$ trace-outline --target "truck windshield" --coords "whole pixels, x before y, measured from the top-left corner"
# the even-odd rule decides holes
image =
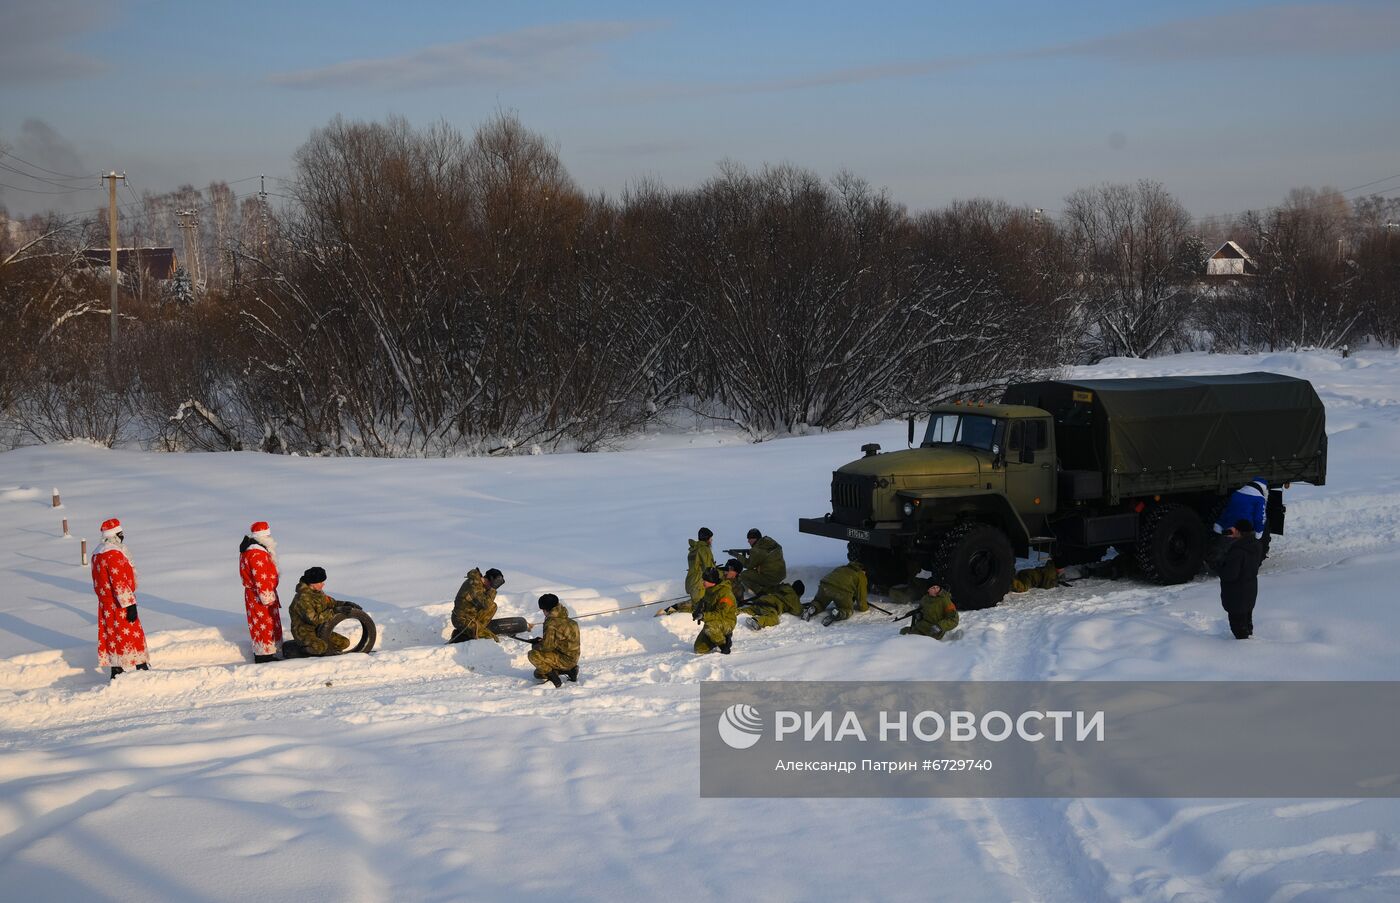
[[[991,451],[996,440],[997,424],[996,418],[988,416],[944,413],[932,415],[922,444],[925,446],[943,444],[961,445]]]

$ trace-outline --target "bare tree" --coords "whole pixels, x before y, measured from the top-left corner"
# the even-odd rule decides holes
[[[1176,350],[1195,299],[1192,282],[1204,266],[1202,249],[1192,233],[1189,213],[1158,183],[1145,179],[1133,185],[1109,184],[1073,192],[1066,200],[1065,218],[1077,256],[1080,303],[1084,319],[1091,329],[1085,350],[1091,358],[1115,355],[1144,357]]]

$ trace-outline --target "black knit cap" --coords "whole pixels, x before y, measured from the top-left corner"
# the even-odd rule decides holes
[[[762,537],[762,532],[757,528],[751,528],[746,535],[748,539],[758,539]]]
[[[731,570],[737,573],[743,571],[743,566],[741,562],[734,558],[731,558],[726,561],[724,568],[727,571]]]
[[[700,541],[708,541],[714,536],[713,531],[706,527],[701,527],[698,532],[697,536]]]
[[[560,601],[557,595],[550,593],[539,596],[538,603],[538,607],[542,610],[549,611],[558,606]]]
[[[720,583],[723,579],[718,569],[713,567],[706,568],[702,574],[702,580],[707,583],[716,584]]]
[[[315,566],[307,569],[303,574],[300,582],[307,585],[318,583],[325,582],[328,577],[324,568]]]
[[[498,589],[504,584],[505,580],[502,572],[495,568],[489,568],[483,576],[484,580],[493,588]]]

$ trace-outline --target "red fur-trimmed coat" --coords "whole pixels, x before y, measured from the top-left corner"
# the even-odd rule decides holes
[[[91,559],[91,572],[94,590],[98,600],[98,666],[130,669],[149,662],[146,640],[142,623],[127,621],[126,608],[136,604],[137,576],[124,544],[113,540],[105,540]]]
[[[280,599],[277,592],[280,579],[275,548],[268,548],[252,537],[245,537],[241,546],[240,569],[245,595],[245,609],[254,655],[274,655],[279,652],[283,639]]]

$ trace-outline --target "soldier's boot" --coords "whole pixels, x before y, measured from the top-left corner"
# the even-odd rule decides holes
[[[805,583],[801,580],[795,580],[791,585],[797,597],[800,599],[805,592]]]
[[[110,672],[109,681],[113,680],[120,674],[124,673],[124,669],[119,666],[112,666]]]
[[[579,667],[576,665],[564,672],[564,674],[570,682],[577,682],[579,673]]]
[[[814,604],[803,605],[801,618],[805,621],[810,621],[815,615],[817,610]]]
[[[831,612],[824,617],[821,623],[823,627],[828,627],[840,619],[839,615],[835,612]]]
[[[551,670],[545,674],[545,678],[556,688],[562,687],[562,682],[559,670]]]
[[[730,634],[726,634],[723,642],[718,646],[718,650],[723,654],[727,655],[731,653],[732,649],[732,633]]]
[[[756,617],[749,617],[745,619],[745,624],[750,630],[757,631],[762,629]]]

